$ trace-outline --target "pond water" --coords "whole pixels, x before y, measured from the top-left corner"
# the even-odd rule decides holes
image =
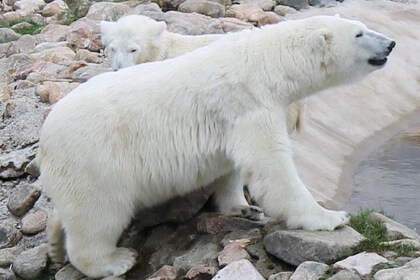
[[[369,155],[359,164],[354,175],[354,192],[351,197],[345,208],[352,213],[354,213],[361,209],[382,209],[387,213],[393,216],[395,220],[415,230],[420,234],[420,124],[419,124],[390,139]]]

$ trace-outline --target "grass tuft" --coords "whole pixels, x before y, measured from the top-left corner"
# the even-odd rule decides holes
[[[30,26],[17,29],[15,29],[15,32],[22,35],[34,35],[40,33],[42,29],[44,26],[32,23]]]

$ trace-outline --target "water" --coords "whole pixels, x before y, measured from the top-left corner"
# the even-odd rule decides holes
[[[353,213],[360,209],[383,209],[387,213],[393,215],[395,220],[415,230],[420,233],[420,124],[392,138],[380,147],[359,164],[354,176],[354,180],[355,190],[348,203],[346,209]]]

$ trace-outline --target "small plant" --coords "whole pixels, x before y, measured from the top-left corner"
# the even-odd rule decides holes
[[[44,26],[33,23],[29,26],[26,26],[21,28],[15,29],[15,32],[22,35],[26,35],[26,34],[30,35],[34,35],[40,33],[42,29]]]

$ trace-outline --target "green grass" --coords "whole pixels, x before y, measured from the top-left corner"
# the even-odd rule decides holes
[[[366,239],[359,243],[360,244],[353,249],[357,252],[361,252],[364,251],[381,253],[385,251],[392,251],[396,252],[400,256],[412,256],[416,253],[416,249],[412,246],[404,245],[385,245],[381,243],[389,241],[386,235],[386,229],[384,225],[379,221],[372,221],[368,219],[369,215],[375,210],[369,209],[358,212],[358,214],[353,216],[350,221],[350,226],[363,235]],[[382,211],[377,211],[388,217],[392,218],[393,217],[387,214]]]
[[[44,26],[32,23],[31,26],[21,28],[17,29],[15,29],[15,32],[22,35],[27,35],[25,34],[34,35],[40,33],[42,29]]]

